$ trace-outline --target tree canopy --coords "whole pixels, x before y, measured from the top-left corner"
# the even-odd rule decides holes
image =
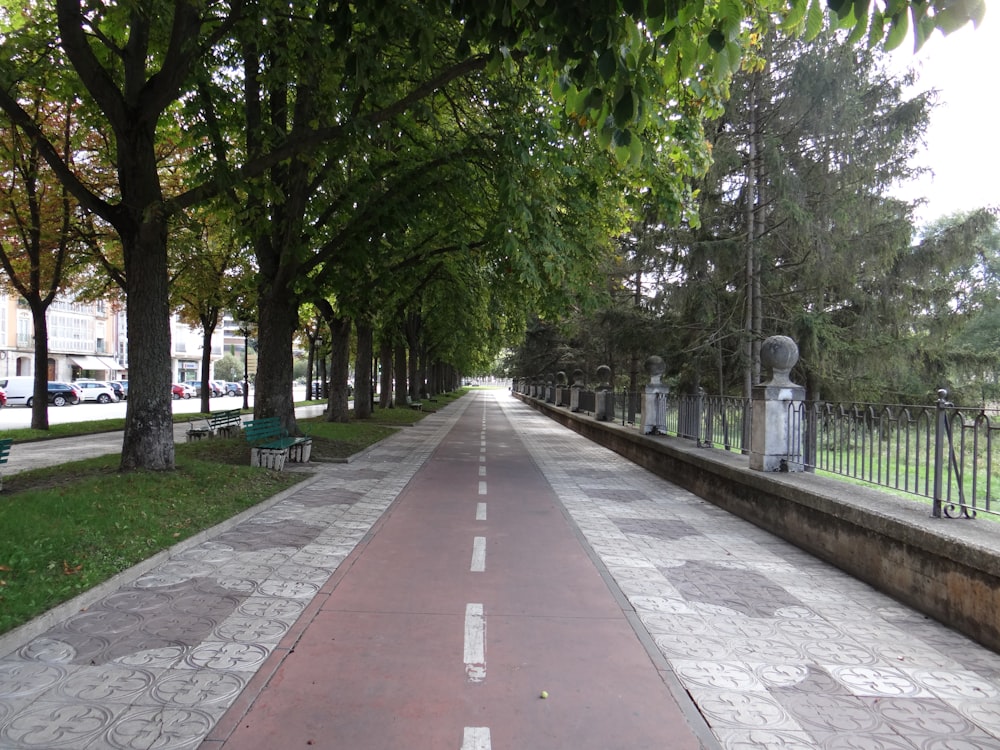
[[[596,142],[635,172],[636,186],[654,185],[661,213],[674,219],[692,215],[686,181],[709,164],[702,118],[721,112],[733,72],[754,65],[762,32],[776,22],[789,32],[816,35],[827,17],[818,0],[683,1],[445,0],[359,4],[322,0],[258,0],[140,0],[131,3],[73,0],[4,1],[0,9],[0,105],[5,119],[27,134],[64,186],[84,209],[115,229],[122,247],[130,353],[130,391],[121,467],[167,469],[174,465],[169,395],[170,227],[179,213],[221,196],[243,205],[257,262],[262,368],[266,384],[256,408],[288,418],[290,361],[285,348],[297,323],[287,292],[306,293],[308,255],[319,247],[323,200],[341,208],[338,234],[352,254],[363,254],[392,235],[374,232],[385,206],[409,203],[417,183],[428,193],[440,189],[433,176],[444,174],[425,162],[418,181],[411,156],[387,173],[414,127],[428,128],[429,110],[462,100],[461,86],[522,77],[559,106],[549,119],[564,135]],[[832,21],[854,37],[892,47],[910,34],[918,46],[935,29],[946,31],[983,16],[983,0],[859,2],[831,2]],[[73,92],[90,125],[108,144],[93,160],[108,157],[117,182],[111,190],[89,183],[28,108],[27,88],[43,73],[61,78],[58,90]],[[497,219],[519,242],[520,253],[538,239],[533,231],[566,210],[537,187],[538,203],[500,199],[495,205],[516,210]],[[571,280],[550,242],[543,243],[524,270],[528,287],[540,280],[556,291]],[[560,138],[531,142],[523,170],[566,147]],[[163,160],[165,153],[193,153],[183,181],[175,181]],[[384,223],[399,236],[413,239],[414,227],[397,214]],[[351,189],[330,194],[328,179],[349,177]],[[245,137],[229,140],[238,124],[245,128]],[[435,153],[446,160],[447,141]],[[509,190],[519,183],[507,174]]]

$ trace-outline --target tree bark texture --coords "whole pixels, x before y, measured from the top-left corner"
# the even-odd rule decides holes
[[[295,332],[298,326],[298,299],[288,293],[280,286],[270,288],[280,290],[275,294],[269,293],[267,288],[259,289],[258,364],[254,408],[254,417],[278,417],[283,427],[292,435],[300,434],[295,418],[292,391],[292,346]]]
[[[372,394],[373,379],[372,375],[373,347],[373,327],[370,322],[359,318],[355,323],[357,342],[357,348],[354,383],[354,414],[357,419],[366,419],[372,415]]]

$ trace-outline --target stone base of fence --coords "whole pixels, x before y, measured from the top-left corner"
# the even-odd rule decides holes
[[[996,651],[1000,652],[1000,528],[987,521],[931,519],[929,506],[880,491],[808,473],[768,473],[750,470],[747,457],[695,446],[690,441],[659,437],[652,439],[620,425],[568,412],[515,393],[515,397],[577,432],[712,503],[771,532]]]

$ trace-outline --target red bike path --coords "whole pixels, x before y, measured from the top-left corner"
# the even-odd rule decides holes
[[[201,747],[205,750],[273,750],[277,748],[487,750],[494,748],[572,748],[576,750],[681,750],[701,747],[698,728],[690,725],[691,707],[679,705],[666,668],[651,655],[631,625],[624,599],[609,586],[545,480],[493,398],[476,399],[360,545],[339,568]]]

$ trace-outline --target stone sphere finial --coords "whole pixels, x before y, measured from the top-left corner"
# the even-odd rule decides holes
[[[565,371],[558,371],[556,374],[556,383],[560,386],[564,386],[567,382],[567,376]]]
[[[653,355],[645,360],[645,368],[650,377],[651,384],[657,385],[661,384],[661,378],[666,369],[664,359],[658,356]]]
[[[761,363],[764,368],[771,370],[772,374],[771,379],[768,384],[773,385],[793,385],[788,375],[799,359],[799,350],[794,340],[786,336],[778,335],[767,338],[761,345],[760,353]]]
[[[584,381],[585,375],[582,369],[577,368],[572,371],[572,382],[573,386],[580,387],[582,388],[584,385]]]

